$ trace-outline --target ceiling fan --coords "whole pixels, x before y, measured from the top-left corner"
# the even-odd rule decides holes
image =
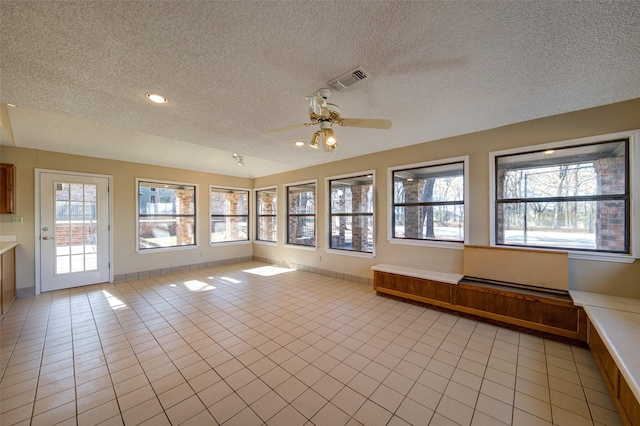
[[[315,96],[304,97],[309,103],[309,122],[286,127],[262,132],[264,134],[272,134],[276,133],[314,125],[319,125],[321,129],[314,133],[309,144],[312,148],[318,149],[321,143],[325,152],[333,152],[337,146],[337,141],[333,132],[332,126],[335,124],[345,127],[355,127],[379,129],[389,129],[392,125],[391,120],[385,119],[375,119],[345,118],[341,117],[339,106],[326,102],[331,93],[330,89],[323,88],[318,90]]]

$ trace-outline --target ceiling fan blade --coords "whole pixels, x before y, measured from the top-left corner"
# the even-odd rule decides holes
[[[347,127],[375,128],[376,129],[387,129],[391,128],[392,124],[391,120],[385,119],[371,119],[349,118],[345,118],[340,120],[340,125]]]
[[[306,127],[312,124],[313,123],[302,123],[304,124],[299,124],[291,126],[276,129],[267,131],[264,131],[261,133],[267,135],[286,131],[287,131],[299,128]]]

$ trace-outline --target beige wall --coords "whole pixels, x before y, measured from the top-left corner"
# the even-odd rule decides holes
[[[494,129],[335,162],[320,166],[256,179],[253,187],[278,186],[281,201],[284,183],[318,179],[318,251],[301,250],[283,245],[285,220],[282,213],[279,219],[279,242],[278,246],[254,245],[254,256],[304,265],[317,268],[372,278],[371,266],[380,263],[414,266],[449,272],[462,272],[462,250],[431,248],[391,244],[387,241],[388,233],[387,167],[460,156],[469,155],[469,202],[470,244],[488,245],[490,240],[489,185],[489,152],[493,151],[635,129],[640,128],[640,98],[630,101],[516,124]],[[328,253],[324,250],[326,244],[326,177],[376,169],[376,259],[368,259]],[[631,264],[577,260],[570,260],[570,288],[629,297],[640,298],[640,261]]]
[[[114,275],[201,263],[205,262],[251,256],[253,246],[249,244],[210,247],[208,235],[208,218],[209,214],[208,197],[209,185],[251,188],[253,180],[212,174],[132,163],[27,149],[1,146],[1,162],[14,164],[16,168],[16,215],[0,215],[1,235],[16,235],[19,245],[17,249],[17,287],[21,295],[28,294],[29,290],[34,288],[35,272],[34,168],[112,175],[113,179],[113,207]],[[199,184],[198,205],[198,249],[138,255],[136,252],[136,217],[135,213],[137,192],[134,184],[137,177]],[[24,224],[11,224],[11,216],[23,216]]]
[[[121,274],[253,255],[264,258],[370,278],[372,265],[383,263],[414,266],[449,272],[462,272],[462,250],[430,248],[389,244],[387,240],[387,167],[465,155],[469,155],[470,168],[470,244],[489,245],[489,152],[499,150],[640,128],[640,98],[630,101],[546,118],[331,163],[316,167],[260,178],[254,180],[131,163],[3,146],[0,151],[2,162],[16,164],[17,202],[16,215],[24,217],[24,224],[11,224],[11,215],[0,215],[1,235],[14,234],[18,237],[17,268],[18,289],[28,290],[34,286],[35,239],[34,230],[34,168],[74,171],[112,175],[114,196],[114,274]],[[162,179],[199,184],[199,248],[195,250],[139,255],[135,251],[135,203],[136,193],[134,181],[136,177]],[[250,188],[278,186],[280,198],[279,221],[279,243],[275,246],[262,244],[212,247],[207,243],[208,189],[209,184]],[[327,177],[376,169],[376,259],[369,259],[327,253],[324,249],[326,242],[326,192],[324,179]],[[284,246],[283,183],[318,179],[318,251],[309,251]],[[630,264],[576,260],[570,260],[570,288],[630,297],[640,298],[640,261]],[[328,155],[318,152],[313,155]]]

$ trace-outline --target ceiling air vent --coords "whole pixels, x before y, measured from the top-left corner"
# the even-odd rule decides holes
[[[329,86],[338,91],[343,90],[352,85],[369,77],[369,74],[361,67],[359,67],[335,79],[328,82]]]

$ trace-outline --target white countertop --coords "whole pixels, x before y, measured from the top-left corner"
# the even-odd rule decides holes
[[[636,299],[621,297],[600,294],[580,291],[570,290],[569,292],[576,306],[586,307],[587,306],[593,306],[624,311],[636,313],[640,313],[640,299]]]
[[[429,270],[409,267],[384,264],[379,264],[371,267],[372,270],[382,272],[397,274],[424,279],[452,284],[458,284],[463,277],[463,274],[449,273]]]
[[[589,319],[600,336],[622,375],[638,401],[640,400],[640,300],[594,293],[570,290],[570,294],[574,301],[575,305],[583,307]]]
[[[17,246],[19,244],[18,243],[14,241],[15,242],[0,242],[0,254],[2,254],[7,251]]]

